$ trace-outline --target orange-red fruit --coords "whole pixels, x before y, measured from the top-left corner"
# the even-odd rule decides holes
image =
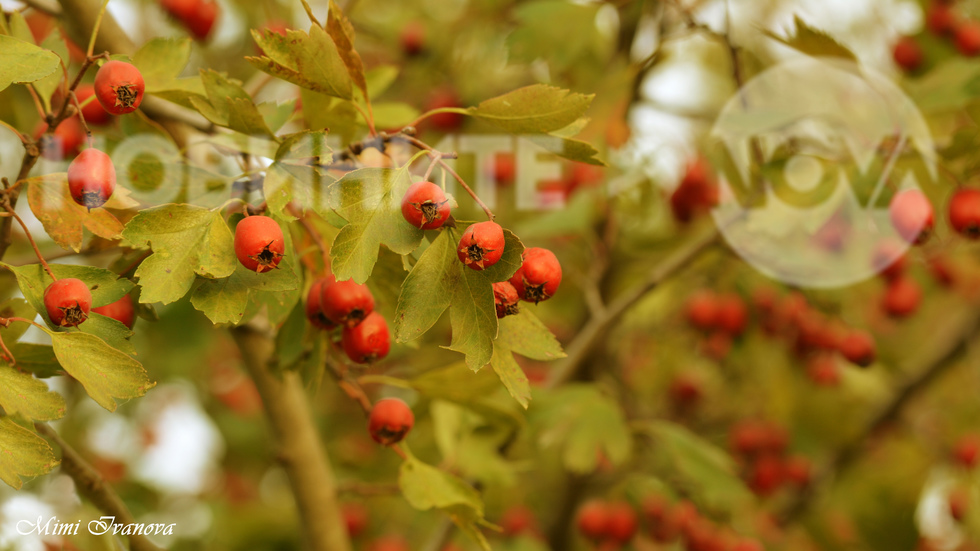
[[[358,325],[369,315],[374,311],[375,302],[372,294],[365,284],[358,284],[351,280],[337,282],[332,276],[321,286],[321,295],[320,306],[325,317],[335,324],[350,328]]]
[[[906,276],[902,276],[889,283],[883,298],[882,305],[884,312],[893,318],[903,318],[911,315],[917,311],[921,303],[922,297],[922,292],[917,282],[913,279]]]
[[[353,327],[345,327],[342,336],[342,344],[345,352],[350,359],[357,363],[369,363],[385,358],[390,350],[390,334],[384,317],[376,312],[372,312],[357,325]]]
[[[980,189],[970,188],[964,188],[955,192],[949,201],[949,217],[950,223],[954,230],[966,237],[972,239],[980,239]]]
[[[499,153],[493,156],[487,163],[486,172],[498,185],[505,186],[513,184],[516,176],[516,162],[514,153],[506,152],[508,153]]]
[[[100,207],[105,204],[114,191],[116,183],[116,174],[111,160],[107,154],[91,147],[81,152],[70,164],[67,171],[67,178],[71,196],[76,203],[89,209]]]
[[[876,347],[874,339],[867,332],[860,330],[852,330],[845,336],[841,340],[839,344],[839,351],[843,357],[852,363],[861,367],[867,367],[876,361]]]
[[[607,536],[610,519],[609,512],[607,505],[603,502],[596,500],[585,504],[580,508],[576,517],[576,526],[580,533],[587,539],[597,541],[604,539]]]
[[[464,233],[458,245],[457,252],[458,258],[469,268],[480,271],[497,263],[503,255],[505,244],[505,239],[502,227],[494,222],[487,221],[470,225]]]
[[[266,272],[276,268],[284,256],[285,246],[282,230],[276,221],[266,216],[255,215],[244,218],[237,224],[234,243],[236,255],[240,263],[248,269],[260,273]]]
[[[684,177],[672,195],[670,200],[672,211],[676,220],[682,223],[689,222],[697,215],[711,210],[718,203],[718,189],[711,173],[711,168],[705,159],[698,158],[688,163]]]
[[[891,281],[901,276],[906,272],[908,265],[908,260],[905,248],[898,240],[885,240],[877,243],[873,252],[872,263],[872,268],[879,271],[879,275],[887,281]]]
[[[650,535],[657,543],[668,543],[676,539],[678,534],[678,525],[667,500],[661,496],[657,495],[650,495],[644,501],[642,507],[643,513],[646,520]]]
[[[451,206],[442,188],[432,182],[422,181],[411,185],[402,198],[401,209],[403,216],[412,226],[422,229],[435,229],[441,227],[450,216]]]
[[[969,493],[965,490],[961,488],[957,488],[951,492],[948,498],[949,511],[953,519],[958,522],[962,521],[965,517],[969,507],[970,497]]]
[[[404,26],[400,34],[399,38],[402,49],[407,55],[412,56],[420,54],[425,49],[425,29],[422,24],[416,21],[411,21]]]
[[[97,72],[94,83],[95,93],[98,101],[107,112],[117,115],[130,113],[136,110],[142,102],[145,86],[143,78],[140,72],[134,65],[116,60],[109,60]]]
[[[49,127],[43,121],[39,122],[34,132],[34,138],[42,141],[42,149],[44,157],[51,160],[60,160],[76,154],[86,139],[86,132],[77,116],[72,116],[62,121],[51,135],[44,135]]]
[[[548,249],[533,247],[524,250],[522,254],[522,265],[509,280],[522,300],[537,303],[551,298],[558,290],[562,277],[562,269],[557,257]]]
[[[192,36],[201,41],[206,40],[209,36],[220,11],[217,2],[205,0],[201,0],[198,4],[197,10],[192,16],[184,20],[184,24]]]
[[[348,533],[351,538],[356,538],[364,533],[368,525],[369,519],[369,512],[364,506],[358,503],[346,503],[341,506],[341,512]]]
[[[500,319],[510,315],[519,313],[519,302],[520,298],[514,286],[509,281],[504,282],[498,282],[493,284],[493,289],[497,318]]]
[[[747,326],[748,316],[747,308],[743,299],[738,294],[725,294],[717,298],[717,323],[719,328],[726,333],[732,336],[738,336],[742,334]]]
[[[701,381],[693,376],[688,374],[679,374],[672,382],[669,389],[671,400],[675,406],[681,409],[687,409],[696,406],[703,397],[704,393]]]
[[[503,536],[512,537],[525,533],[533,533],[537,531],[537,523],[534,515],[532,511],[526,507],[521,505],[516,505],[506,510],[501,517],[499,524],[503,530]]]
[[[973,434],[969,434],[960,438],[953,450],[953,459],[960,465],[968,469],[976,466],[980,455],[980,436]]]
[[[763,455],[757,459],[755,463],[751,467],[748,483],[753,492],[761,496],[766,496],[770,495],[780,487],[784,480],[785,475],[782,462],[778,457],[767,455]]]
[[[311,324],[321,329],[328,330],[335,328],[336,324],[326,317],[321,306],[321,296],[324,286],[333,282],[333,278],[322,278],[315,281],[310,288],[306,297],[305,310],[306,317]]]
[[[606,539],[610,541],[621,545],[625,544],[631,540],[635,534],[637,529],[637,517],[635,512],[629,504],[624,502],[615,502],[607,505],[607,513],[608,517],[606,529]]]
[[[438,131],[448,132],[456,130],[463,125],[464,115],[453,112],[446,112],[433,115],[427,119]],[[456,108],[461,107],[461,101],[454,91],[447,89],[440,89],[433,93],[427,106],[427,111],[444,108]]]
[[[91,308],[92,299],[90,290],[81,280],[74,278],[62,278],[49,285],[44,291],[44,305],[49,318],[53,324],[64,327],[77,326],[82,323],[88,318]]]
[[[135,311],[131,296],[126,294],[116,301],[103,306],[92,308],[92,311],[115,320],[132,329],[135,323]]]
[[[920,244],[924,243],[931,234],[934,226],[934,211],[931,203],[924,193],[917,189],[912,189],[898,192],[892,200],[889,207],[891,221],[899,235],[909,243]]]
[[[800,488],[808,486],[812,477],[812,470],[811,463],[807,458],[800,456],[795,456],[788,459],[785,463],[784,470],[787,481]]]
[[[940,36],[950,34],[956,26],[957,21],[951,7],[940,2],[932,2],[926,12],[926,27],[933,33]]]
[[[819,355],[808,360],[807,365],[807,371],[808,375],[813,382],[819,386],[832,387],[837,386],[840,382],[840,369],[833,357],[826,355]]]
[[[970,21],[963,23],[956,28],[954,40],[956,47],[961,54],[968,57],[972,57],[980,54],[980,22]]]
[[[700,330],[707,331],[717,327],[719,323],[719,311],[717,298],[712,292],[705,290],[697,292],[690,297],[687,303],[687,317],[690,323],[696,328]]]
[[[400,442],[414,426],[414,415],[410,407],[402,400],[395,398],[385,398],[374,404],[369,415],[368,428],[372,439],[381,444],[387,446]]]
[[[87,125],[104,125],[108,123],[112,120],[112,116],[104,109],[97,99],[86,103],[82,108],[81,112]],[[87,99],[95,94],[95,90],[94,85],[85,83],[80,85],[76,88],[75,93],[79,104],[83,104]]]

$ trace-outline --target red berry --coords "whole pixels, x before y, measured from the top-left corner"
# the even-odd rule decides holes
[[[241,264],[248,269],[260,273],[266,272],[276,268],[284,256],[285,244],[282,230],[276,221],[266,216],[255,215],[244,218],[237,224],[234,243],[236,255]]]
[[[785,475],[782,462],[779,457],[768,455],[763,455],[757,459],[755,463],[751,466],[748,483],[753,492],[761,496],[767,496],[772,494],[782,485]]]
[[[402,400],[395,398],[385,398],[375,403],[370,412],[368,428],[372,439],[381,444],[387,446],[400,442],[414,426],[414,415],[409,406]]]
[[[367,551],[411,551],[408,545],[402,537],[398,536],[389,535],[376,538],[371,544],[367,546]]]
[[[94,148],[90,148],[83,151],[72,161],[67,170],[67,178],[71,196],[76,203],[90,210],[103,206],[113,193],[116,185],[116,173],[110,157],[105,153]]]
[[[768,437],[768,432],[766,427],[758,423],[747,421],[736,423],[731,429],[729,435],[729,445],[732,450],[739,454],[748,456],[753,455],[760,451],[765,447]]]
[[[954,230],[966,237],[972,239],[980,239],[980,189],[970,188],[965,188],[954,192],[949,204],[949,220]]]
[[[465,265],[475,270],[482,270],[497,263],[503,255],[505,243],[505,239],[502,227],[494,222],[488,221],[470,225],[464,233],[459,243],[457,253],[460,260]]]
[[[306,300],[305,309],[305,313],[308,320],[312,325],[321,329],[328,330],[335,328],[337,325],[326,317],[321,306],[321,294],[324,286],[333,283],[333,277],[317,279],[309,289]]]
[[[524,250],[522,256],[523,261],[521,266],[509,280],[522,300],[537,303],[551,298],[557,291],[562,278],[562,271],[560,263],[554,254],[548,249],[532,247]]]
[[[335,324],[350,328],[359,324],[374,311],[375,302],[372,294],[366,285],[358,284],[351,280],[337,282],[331,276],[322,287],[320,305],[323,313],[326,318]]]
[[[717,323],[719,328],[723,331],[732,336],[740,336],[745,330],[748,318],[747,308],[743,299],[738,294],[725,294],[717,298]]]
[[[112,116],[108,113],[96,99],[87,103],[83,106],[81,111],[85,121],[89,125],[104,125],[108,123],[112,120]],[[85,83],[78,86],[75,91],[76,96],[79,104],[83,104],[87,99],[95,95],[95,90],[94,85]]]
[[[610,523],[610,517],[607,505],[603,501],[594,500],[583,505],[579,510],[576,519],[576,526],[580,533],[587,539],[597,541],[604,539],[608,534],[608,530]]]
[[[207,39],[219,14],[219,7],[216,1],[200,0],[196,11],[189,17],[183,20],[186,27],[192,36],[199,40],[203,41]]]
[[[955,521],[959,522],[964,519],[969,508],[970,498],[968,491],[962,488],[957,488],[952,491],[948,498],[948,502],[950,514]]]
[[[493,283],[493,289],[497,318],[500,319],[509,315],[517,314],[519,311],[519,302],[520,298],[514,286],[509,281]]]
[[[677,526],[671,513],[669,502],[663,497],[656,494],[646,497],[642,505],[643,514],[646,520],[650,535],[653,539],[659,543],[668,543],[674,540],[677,536]]]
[[[512,153],[499,153],[490,158],[487,164],[486,172],[498,185],[505,186],[513,184],[516,176],[516,166],[515,155]]]
[[[926,27],[933,33],[940,36],[950,34],[956,26],[957,18],[950,7],[939,2],[933,2],[926,11]]]
[[[973,434],[969,434],[962,437],[956,444],[953,451],[953,457],[958,464],[968,469],[976,466],[980,455],[980,436]]]
[[[954,41],[957,48],[961,54],[968,57],[972,57],[980,54],[980,23],[972,21],[961,24],[956,28]]]
[[[891,221],[899,235],[909,243],[921,244],[925,242],[931,234],[934,226],[934,214],[932,205],[928,198],[919,189],[912,189],[898,192],[892,200],[889,207]]]
[[[140,72],[134,65],[116,60],[110,60],[99,69],[95,77],[94,86],[97,99],[105,110],[112,114],[119,115],[133,112],[139,107],[142,101],[145,87],[143,78]]]
[[[896,318],[904,318],[916,312],[920,305],[922,298],[922,290],[914,279],[904,276],[890,282],[883,298],[882,306],[885,312],[890,316]]]
[[[161,0],[161,5],[163,9],[176,18],[182,21],[193,16],[200,3],[200,0]]]
[[[700,522],[700,516],[695,506],[686,500],[675,505],[670,514],[671,521],[685,538],[689,538]]]
[[[116,301],[103,306],[92,308],[92,311],[115,320],[132,329],[135,323],[135,311],[131,296],[126,294]]]
[[[940,286],[948,288],[954,286],[957,280],[955,268],[945,256],[937,255],[932,257],[928,261],[928,265],[929,271],[933,278]]]
[[[404,26],[399,37],[400,42],[402,49],[407,55],[412,56],[417,55],[423,51],[425,47],[425,27],[417,21],[411,21]]]
[[[435,229],[441,227],[450,216],[451,207],[442,188],[431,182],[423,181],[411,185],[403,197],[401,205],[401,210],[404,217],[412,226],[422,229]]]
[[[908,259],[906,253],[905,247],[896,240],[885,240],[877,243],[873,252],[872,263],[872,267],[887,281],[891,281],[901,276],[906,272],[908,265]]]
[[[669,390],[672,403],[679,409],[687,409],[696,406],[703,397],[704,394],[701,381],[693,375],[682,373],[675,378],[672,382]]]
[[[606,538],[611,541],[620,544],[625,544],[631,540],[635,534],[637,529],[637,519],[636,514],[632,507],[627,503],[623,502],[610,503],[607,507],[607,515]]]
[[[353,327],[345,327],[342,336],[342,344],[345,352],[350,359],[357,363],[369,363],[385,358],[390,350],[390,336],[386,322],[383,316],[376,312],[372,312],[357,325]]]
[[[463,124],[464,118],[463,114],[452,112],[434,114],[427,119],[437,130],[444,132],[450,132],[458,129]],[[433,93],[427,106],[428,111],[444,108],[456,108],[461,107],[461,102],[455,92],[449,89],[440,89]]]
[[[85,141],[87,136],[83,126],[77,116],[72,116],[62,121],[50,136],[45,134],[48,128],[47,123],[39,122],[34,132],[35,139],[40,140],[43,154],[45,158],[53,160],[60,160],[76,154]]]
[[[499,524],[503,530],[503,535],[507,537],[513,537],[525,533],[532,533],[537,532],[537,525],[535,517],[532,511],[523,505],[516,505],[506,510],[501,517]]]
[[[795,456],[786,460],[784,467],[785,475],[787,480],[794,485],[800,488],[804,488],[808,486],[811,480],[812,472],[811,463],[807,458],[800,456]]]
[[[840,370],[838,364],[832,356],[824,355],[819,355],[809,359],[807,363],[807,371],[808,375],[813,382],[819,386],[834,387],[840,383]]]
[[[698,158],[688,163],[684,177],[671,196],[671,206],[675,219],[683,223],[688,222],[698,214],[711,210],[718,203],[718,189],[711,174],[711,168],[705,159]]]
[[[721,361],[727,357],[731,350],[733,341],[731,334],[721,331],[713,331],[702,344],[702,351],[704,355],[717,361]]]
[[[850,362],[861,367],[866,367],[874,363],[876,359],[876,345],[874,339],[867,332],[860,330],[852,330],[840,340],[839,347],[839,351],[842,356]]]
[[[47,287],[44,293],[44,300],[45,308],[49,318],[53,324],[64,327],[77,326],[82,323],[88,318],[91,308],[92,297],[89,289],[84,282],[75,278],[63,278],[54,282]]]
[[[687,303],[687,317],[689,321],[695,328],[706,331],[716,328],[719,323],[719,311],[717,298],[711,291],[703,290],[696,293],[690,297]]]
[[[364,506],[358,503],[346,503],[341,506],[341,513],[345,523],[348,534],[352,538],[356,538],[364,532],[367,527],[369,520],[369,512]]]

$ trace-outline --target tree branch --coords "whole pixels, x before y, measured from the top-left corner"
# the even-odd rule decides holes
[[[273,434],[279,449],[279,458],[289,478],[299,511],[300,520],[308,548],[314,551],[351,551],[351,545],[342,516],[338,500],[336,483],[311,413],[299,374],[292,372],[273,373],[268,365],[273,351],[272,340],[248,326],[232,329],[232,334],[241,351],[244,363],[259,390]]]
[[[116,522],[122,524],[135,524],[136,520],[121,499],[103,477],[48,425],[43,423],[36,423],[35,427],[39,433],[55,443],[61,449],[62,457],[60,469],[65,474],[72,478],[79,493],[93,503],[100,511],[115,517]],[[162,551],[162,549],[154,544],[142,534],[128,535],[131,551]]]

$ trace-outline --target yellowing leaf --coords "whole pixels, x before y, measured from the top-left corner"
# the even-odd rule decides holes
[[[344,99],[352,99],[352,81],[347,67],[338,50],[337,46],[324,29],[314,25],[308,33],[298,30],[287,30],[285,36],[269,30],[263,32],[252,30],[253,38],[266,55],[262,57],[245,57],[249,62],[258,69],[309,90]]]
[[[46,441],[30,430],[19,425],[8,417],[2,417],[0,421],[0,479],[13,488],[19,490],[23,484],[21,477],[36,477],[50,472],[59,462],[50,446]]]
[[[53,351],[66,372],[81,383],[91,398],[107,410],[114,412],[117,406],[116,399],[126,400],[144,395],[148,389],[156,385],[149,378],[141,363],[124,353],[110,346],[97,336],[80,332],[60,333],[51,332]]]
[[[562,89],[542,84],[531,85],[485,101],[470,110],[470,114],[487,121],[510,133],[519,134],[544,134],[564,128],[578,120],[588,109],[594,96],[575,93]]]
[[[114,215],[104,208],[88,209],[74,202],[69,192],[66,173],[55,173],[32,178],[26,181],[28,201],[32,211],[41,222],[48,235],[60,246],[77,252],[81,250],[84,235],[83,228],[87,228],[94,234],[109,240],[121,239],[123,225]]]
[[[58,69],[61,60],[55,53],[41,48],[33,44],[10,36],[0,35],[0,61],[0,91],[4,90],[12,83],[28,83],[37,81],[49,75]]]
[[[30,373],[22,373],[11,367],[0,365],[0,406],[9,415],[19,415],[28,419],[44,421],[59,419],[64,416],[66,405],[62,396],[55,392],[49,390],[45,383],[35,378]]]
[[[764,31],[766,35],[805,54],[816,57],[837,57],[856,62],[857,60],[854,54],[835,39],[821,30],[815,29],[806,24],[798,15],[794,19],[796,31],[795,36],[788,38],[783,38],[769,31]]]

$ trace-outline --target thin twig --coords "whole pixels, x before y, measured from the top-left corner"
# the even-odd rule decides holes
[[[86,53],[87,58],[93,55],[96,40],[109,0],[104,0],[104,1],[98,14],[93,27]]]
[[[482,209],[486,214],[489,220],[494,220],[495,216],[491,210],[466,183],[461,176],[457,173],[441,158],[438,162],[441,168],[454,178]],[[435,153],[439,153],[430,146],[421,141],[416,138],[407,135],[398,137],[402,139],[418,148]],[[445,153],[440,157],[448,157]]]
[[[12,217],[19,223],[23,230],[39,261],[45,270],[54,281],[57,281],[57,279],[47,262],[41,253],[31,233],[23,220],[15,211],[11,206],[9,201],[5,196],[3,199],[3,206]],[[4,183],[6,183],[6,179],[4,177]]]

